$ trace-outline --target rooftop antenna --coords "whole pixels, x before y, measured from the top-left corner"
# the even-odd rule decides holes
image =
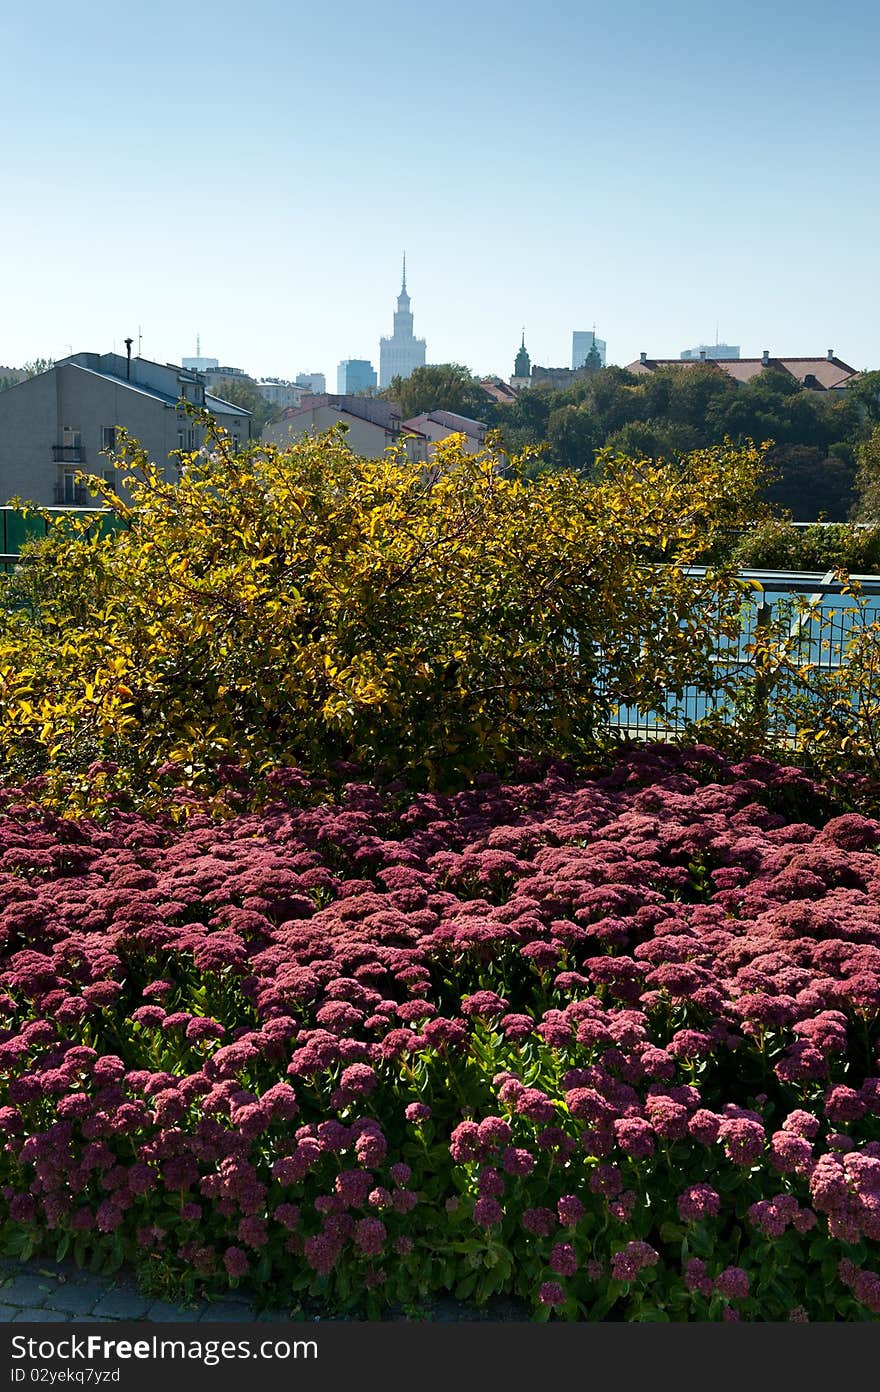
[[[141,352],[142,336],[141,327],[139,324],[138,329],[138,358],[142,357],[141,356]]]
[[[716,319],[716,325],[715,344],[716,348],[719,344],[719,324]]]
[[[196,348],[196,355],[197,359],[200,359],[200,337],[197,333]]]

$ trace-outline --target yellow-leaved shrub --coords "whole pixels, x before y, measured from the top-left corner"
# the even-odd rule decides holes
[[[600,483],[558,472],[527,479],[519,463],[488,452],[471,457],[455,435],[439,446],[429,469],[392,450],[379,460],[358,457],[339,430],[280,448],[258,444],[238,453],[221,431],[201,453],[181,456],[178,482],[168,482],[134,441],[123,436],[116,461],[125,501],[98,479],[89,485],[117,515],[117,533],[103,536],[86,522],[53,527],[6,585],[0,621],[0,773],[9,778],[43,774],[48,795],[69,809],[89,805],[97,788],[125,787],[142,800],[159,791],[167,764],[173,780],[209,792],[237,764],[252,777],[279,761],[320,773],[342,760],[404,776],[414,785],[451,786],[488,767],[504,771],[525,751],[579,757],[591,751],[609,710],[620,702],[657,708],[666,691],[710,676],[716,644],[738,621],[741,588],[731,573],[688,574],[722,528],[742,523],[754,501],[761,457],[754,449],[707,449],[671,464],[604,457]]]

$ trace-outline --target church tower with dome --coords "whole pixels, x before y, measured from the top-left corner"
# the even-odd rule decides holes
[[[514,373],[510,380],[510,386],[516,389],[531,386],[531,365],[530,358],[525,345],[523,328],[522,342],[515,358]]]

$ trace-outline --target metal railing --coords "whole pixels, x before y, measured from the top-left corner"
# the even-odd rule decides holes
[[[735,638],[719,636],[709,681],[695,682],[667,694],[661,708],[645,712],[632,705],[620,704],[611,713],[607,726],[633,738],[666,738],[684,733],[689,726],[710,717],[728,726],[741,720],[746,709],[768,735],[787,743],[796,735],[791,713],[798,703],[807,710],[817,680],[838,678],[846,670],[847,654],[860,626],[880,619],[880,575],[851,576],[859,597],[847,592],[833,573],[741,571],[740,578],[753,586],[753,595],[743,601]],[[762,650],[766,659],[759,665],[756,660],[756,647]],[[704,568],[691,568],[694,577],[706,574]],[[856,707],[859,698],[854,691],[847,696]]]

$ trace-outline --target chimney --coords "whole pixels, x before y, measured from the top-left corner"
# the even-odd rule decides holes
[[[646,351],[640,351],[640,363],[644,365],[647,361],[647,356]]]
[[[127,353],[127,367],[126,374],[127,380],[130,380],[131,354],[133,339],[129,337],[124,340]]]
[[[762,366],[769,366],[769,349],[764,349],[762,353]]]
[[[829,348],[827,351],[827,360],[833,360],[834,352],[833,348]]]

